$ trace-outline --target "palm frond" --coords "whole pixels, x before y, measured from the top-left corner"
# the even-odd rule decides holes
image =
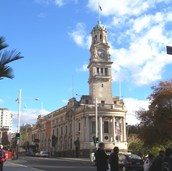
[[[13,69],[11,67],[7,66],[0,66],[0,78],[1,80],[6,77],[6,78],[10,78],[10,79],[14,78],[13,71]]]
[[[5,38],[4,37],[0,37],[0,50],[1,50],[5,48],[9,46],[5,43]]]
[[[13,61],[23,58],[23,55],[22,57],[20,52],[16,52],[16,50],[11,50],[13,51],[5,51],[0,53],[0,65],[5,65]]]

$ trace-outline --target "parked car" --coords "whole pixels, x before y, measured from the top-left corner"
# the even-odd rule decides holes
[[[49,157],[50,156],[48,151],[41,151],[36,153],[35,152],[35,156],[40,157]]]
[[[24,153],[26,154],[24,155],[29,156],[35,156],[35,153],[31,151],[28,151]]]
[[[144,163],[143,159],[139,156],[135,154],[127,153],[129,154],[119,154],[119,162],[120,170],[130,171],[130,170],[134,171],[132,170],[137,171],[143,171],[143,163]]]

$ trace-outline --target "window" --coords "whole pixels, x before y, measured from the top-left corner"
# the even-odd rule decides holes
[[[105,103],[105,101],[101,101],[101,104],[104,105]]]
[[[108,75],[108,68],[105,68],[105,75]]]
[[[103,74],[103,68],[101,68],[101,74]]]
[[[97,35],[95,35],[94,39],[94,43],[98,42],[97,41]]]
[[[97,74],[99,74],[99,68],[97,68]]]
[[[102,34],[100,34],[100,41],[102,38]]]
[[[57,133],[56,134],[58,138],[58,129],[57,127],[57,131],[56,129]]]
[[[109,122],[108,121],[104,121],[104,133],[109,133]]]
[[[92,121],[91,130],[92,133],[95,133],[96,128],[96,124],[95,121]]]
[[[63,135],[63,127],[61,127],[61,135]]]
[[[67,125],[66,127],[66,135],[67,133]]]
[[[80,130],[80,122],[79,124],[79,132]]]

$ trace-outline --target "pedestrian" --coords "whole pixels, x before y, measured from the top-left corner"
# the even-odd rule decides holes
[[[119,169],[119,156],[118,158],[119,148],[118,147],[114,147],[113,151],[110,155],[109,158],[110,167],[111,171],[118,171]]]
[[[159,151],[159,155],[155,157],[152,163],[151,170],[152,171],[161,171],[162,169],[161,168],[164,156],[165,156],[165,151],[161,150]]]
[[[152,155],[151,153],[147,155],[149,156],[145,159],[143,167],[144,169],[144,171],[151,171],[151,168],[154,156],[153,157],[153,153]]]
[[[165,155],[163,159],[161,167],[162,171],[172,171],[172,157],[171,159],[172,153],[172,149],[171,148],[167,148],[165,151]]]
[[[3,171],[3,167],[5,160],[6,162],[6,157],[5,150],[3,150],[3,145],[0,145],[0,171]]]
[[[108,155],[106,154],[104,149],[105,147],[104,143],[100,142],[102,143],[99,143],[99,147],[97,151],[96,149],[95,155],[94,153],[96,165],[97,169],[97,171],[107,171],[108,169]]]

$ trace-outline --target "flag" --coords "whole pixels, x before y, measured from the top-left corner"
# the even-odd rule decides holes
[[[172,46],[166,46],[167,54],[172,55]]]
[[[99,4],[99,8],[102,12],[102,8]]]

